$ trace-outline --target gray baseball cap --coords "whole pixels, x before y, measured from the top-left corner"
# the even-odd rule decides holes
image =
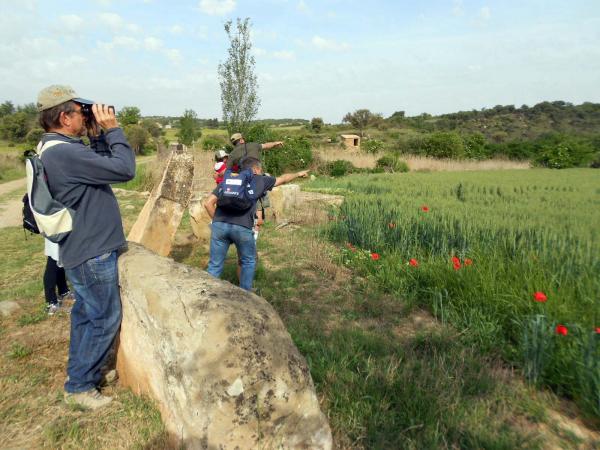
[[[81,104],[92,105],[93,101],[80,98],[74,90],[70,86],[64,85],[51,85],[41,90],[38,95],[37,106],[38,111],[43,111],[54,107],[68,101],[74,101]]]
[[[215,158],[220,159],[224,158],[225,157],[229,155],[222,149],[220,149],[215,152]]]

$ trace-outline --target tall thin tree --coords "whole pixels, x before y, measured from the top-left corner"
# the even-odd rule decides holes
[[[258,85],[256,76],[254,72],[255,60],[251,52],[252,46],[250,35],[250,18],[242,20],[238,18],[234,28],[232,21],[225,22],[224,28],[230,42],[227,60],[218,66],[219,81],[220,81],[223,118],[230,134],[234,132],[245,132],[250,121],[256,116],[260,102],[257,93]]]

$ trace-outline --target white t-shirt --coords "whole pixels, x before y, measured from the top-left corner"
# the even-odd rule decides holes
[[[59,258],[59,245],[50,241],[46,238],[44,239],[45,243],[45,255],[50,257],[57,262],[58,262]]]

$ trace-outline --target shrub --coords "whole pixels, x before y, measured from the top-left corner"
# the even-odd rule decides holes
[[[370,139],[365,141],[362,143],[362,149],[369,153],[373,153],[374,154],[379,152],[383,150],[385,146],[384,142],[380,140],[374,139]]]
[[[472,159],[485,159],[490,157],[489,150],[486,145],[486,140],[484,136],[478,133],[464,136],[463,141],[465,156]]]
[[[435,132],[423,139],[423,143],[426,155],[437,158],[463,158],[465,153],[463,141],[457,133],[451,132]]]
[[[26,142],[31,145],[36,146],[44,133],[44,129],[37,127],[39,128],[34,128],[27,133],[26,138]]]
[[[273,175],[279,175],[286,172],[304,169],[312,163],[313,157],[310,143],[305,137],[293,137],[289,138],[285,138],[283,147],[279,148],[275,148],[263,153],[263,160],[265,171]],[[267,142],[265,141],[256,141],[259,142]]]
[[[408,172],[409,168],[406,162],[400,159],[397,155],[393,154],[387,154],[377,160],[376,167],[381,170],[386,172],[399,173]]]
[[[344,160],[336,160],[328,163],[328,171],[331,176],[335,177],[339,177],[353,172],[355,169],[353,165],[350,161]]]
[[[207,151],[214,151],[221,148],[224,148],[227,144],[224,139],[217,136],[205,136],[202,141],[202,148]]]
[[[271,129],[265,124],[257,124],[250,127],[244,135],[246,142],[256,142],[261,143],[270,142],[274,141],[281,140],[279,135]]]
[[[579,167],[585,165],[590,162],[593,156],[593,150],[590,143],[576,137],[554,134],[540,138],[539,144],[539,152],[534,162],[544,167],[560,169],[564,168]]]
[[[526,141],[514,141],[507,143],[488,143],[486,146],[487,152],[492,156],[498,156],[502,155],[511,159],[522,160],[529,159],[535,156],[536,152],[536,145],[534,142]]]

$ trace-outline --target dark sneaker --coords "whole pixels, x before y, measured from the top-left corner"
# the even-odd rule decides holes
[[[112,401],[112,397],[104,396],[95,388],[88,391],[83,392],[79,393],[69,393],[65,392],[64,395],[65,402],[68,404],[75,405],[94,410],[102,407],[108,405]]]

